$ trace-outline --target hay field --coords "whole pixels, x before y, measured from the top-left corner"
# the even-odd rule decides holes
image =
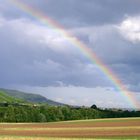
[[[71,121],[62,122],[46,123],[1,123],[0,126],[0,140],[79,140],[106,139],[140,139],[140,118],[120,118],[118,119],[99,119],[91,120]]]

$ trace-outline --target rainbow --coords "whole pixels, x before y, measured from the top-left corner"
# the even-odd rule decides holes
[[[116,88],[120,93],[134,109],[136,109],[140,108],[140,104],[136,99],[133,94],[133,93],[128,90],[119,79],[113,72],[109,67],[102,62],[94,52],[81,41],[76,38],[65,30],[63,26],[62,26],[58,23],[49,17],[45,14],[44,14],[40,11],[39,10],[24,3],[19,0],[10,0],[12,3],[13,4],[21,10],[25,12],[45,25],[50,26],[48,27],[54,28],[73,45],[79,49],[89,60],[97,66],[114,85]]]

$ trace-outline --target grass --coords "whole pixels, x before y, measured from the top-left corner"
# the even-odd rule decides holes
[[[0,90],[0,102],[3,103],[4,102],[13,103],[17,102],[15,103],[19,103],[23,102],[23,100],[16,98],[10,96],[6,94],[6,92]]]
[[[130,118],[131,117],[127,118],[110,118],[98,119],[94,119],[82,120],[78,120],[74,121],[76,120],[72,121],[74,120],[70,121],[64,121],[60,122],[62,121],[58,122],[49,122],[52,123],[80,123],[83,122],[81,123],[92,122],[118,122],[116,121],[121,122],[122,120],[122,122],[126,121],[130,121],[131,119],[131,121],[135,120],[133,121],[138,120],[139,122],[140,118],[140,117],[134,117]]]

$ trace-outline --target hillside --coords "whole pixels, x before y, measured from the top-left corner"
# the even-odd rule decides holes
[[[64,104],[60,103],[59,103],[48,99],[42,96],[37,94],[27,93],[16,90],[2,89],[0,89],[0,91],[5,93],[9,96],[13,98],[17,98],[23,100],[34,103],[46,103],[50,105],[55,105],[60,106]]]
[[[12,103],[20,103],[25,102],[21,99],[17,99],[19,98],[12,97],[6,94],[6,92],[0,90],[0,103],[5,103],[3,102]]]

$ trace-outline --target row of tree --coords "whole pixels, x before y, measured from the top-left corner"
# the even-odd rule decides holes
[[[103,118],[107,118],[126,117],[140,117],[140,111],[126,111],[118,110],[100,109],[96,108],[96,106],[90,108],[80,107],[78,108],[66,106],[57,106],[59,107],[46,105],[32,106],[18,106],[8,105],[10,106],[2,107],[1,105],[0,110],[0,122],[45,122],[60,121],[73,120],[88,119]]]

